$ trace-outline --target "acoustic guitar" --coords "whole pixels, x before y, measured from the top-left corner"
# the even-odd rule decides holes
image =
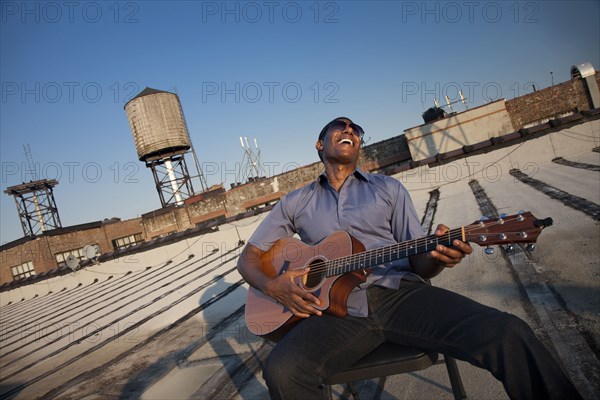
[[[433,250],[439,244],[450,247],[455,239],[484,246],[519,243],[535,243],[542,229],[553,224],[551,218],[537,219],[529,211],[514,215],[479,221],[450,231],[442,236],[431,235],[367,251],[360,241],[344,231],[337,231],[314,246],[308,245],[295,238],[284,238],[277,241],[262,257],[260,261],[262,271],[269,277],[274,277],[287,271],[310,267],[310,271],[296,282],[300,288],[315,295],[320,301],[320,305],[316,307],[324,312],[341,318],[346,315],[346,301],[350,293],[356,286],[365,281],[371,267]],[[283,337],[302,318],[294,316],[289,309],[258,290],[250,287],[245,310],[247,327],[253,334],[276,341]]]

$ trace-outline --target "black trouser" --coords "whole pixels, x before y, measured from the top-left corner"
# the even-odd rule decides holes
[[[403,281],[398,290],[374,286],[368,289],[369,318],[354,317],[338,318],[325,315],[321,317],[313,316],[301,322],[280,341],[271,352],[264,370],[264,376],[272,398],[289,400],[298,398],[307,399],[324,398],[328,395],[321,382],[328,376],[350,365],[386,341],[443,353],[488,370],[503,383],[508,395],[513,399],[576,399],[580,397],[564,373],[527,324],[516,316],[485,306],[455,293],[425,284]]]

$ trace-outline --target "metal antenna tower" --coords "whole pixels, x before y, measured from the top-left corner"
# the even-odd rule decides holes
[[[38,180],[37,170],[34,163],[30,147],[28,143],[23,145],[25,157],[26,157],[28,167],[27,172],[31,175],[33,179],[31,180]]]
[[[261,162],[261,151],[258,145],[256,138],[253,139],[254,143],[254,150],[250,145],[247,137],[240,137],[240,141],[241,145],[244,150],[244,154],[238,175],[238,181],[241,182],[246,179],[248,180],[257,179],[262,175],[265,176],[266,174],[265,170]]]
[[[54,229],[62,227],[53,193],[53,188],[59,183],[55,179],[38,179],[37,173],[29,145],[23,145],[28,166],[29,172],[34,179],[22,184],[9,187],[3,192],[14,197],[24,235],[33,237],[50,229]]]

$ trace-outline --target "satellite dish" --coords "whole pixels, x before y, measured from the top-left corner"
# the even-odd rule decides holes
[[[68,267],[74,271],[75,271],[78,269],[79,265],[79,259],[73,255],[71,253],[66,259],[66,263],[67,267]]]
[[[100,251],[100,247],[97,245],[87,245],[82,248],[83,255],[85,259],[90,260],[95,263],[97,258],[101,253]]]

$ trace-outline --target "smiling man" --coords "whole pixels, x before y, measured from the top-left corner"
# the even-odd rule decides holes
[[[277,240],[297,234],[307,245],[315,245],[339,230],[345,231],[361,242],[368,251],[425,236],[408,192],[398,180],[386,176],[366,173],[357,166],[364,130],[347,118],[339,117],[327,124],[319,134],[316,147],[325,169],[316,181],[285,196],[274,208],[253,234],[239,259],[238,270],[250,285],[281,305],[300,321],[272,350],[263,371],[272,399],[304,399],[327,398],[327,393],[322,383],[326,377],[350,365],[386,341],[447,354],[488,370],[503,383],[508,395],[514,399],[580,398],[575,389],[526,323],[514,316],[480,304],[455,293],[428,285],[425,280],[459,263],[472,249],[469,244],[455,239],[450,246],[438,245],[430,252],[384,263],[373,268],[349,294],[345,303],[347,315],[341,318],[323,311],[318,297],[303,289],[298,283],[306,281],[310,268],[289,269],[274,276],[265,273],[260,260]],[[442,236],[450,230],[444,225],[438,225],[435,235]]]

